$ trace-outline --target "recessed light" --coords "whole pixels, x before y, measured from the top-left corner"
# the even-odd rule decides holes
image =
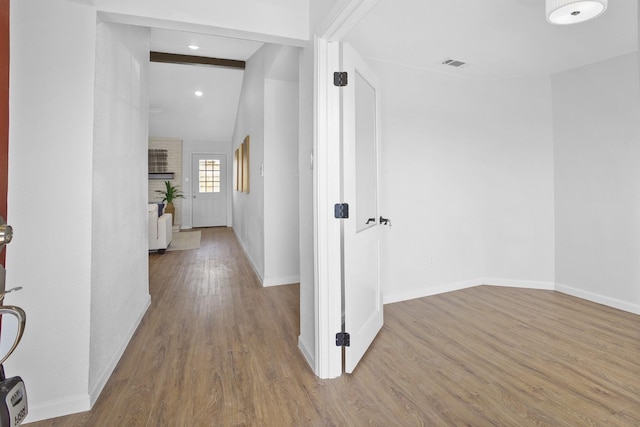
[[[198,50],[200,47],[199,46],[194,44],[191,44],[187,46],[192,50]]]
[[[196,91],[194,92],[195,96],[200,97],[201,97],[203,96],[203,92],[201,91]]]

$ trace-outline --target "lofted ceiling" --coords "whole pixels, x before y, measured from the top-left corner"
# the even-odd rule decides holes
[[[474,78],[512,78],[549,75],[638,50],[638,16],[636,0],[610,0],[605,14],[584,23],[565,26],[552,25],[546,21],[544,0],[501,0],[481,1],[459,0],[380,0],[347,36],[347,40],[366,58]],[[442,65],[442,61],[449,58],[462,61],[469,64],[459,68]]]
[[[159,63],[151,62],[150,67],[149,108],[149,135],[157,137],[173,137],[185,140],[226,142],[231,141],[235,123],[243,76],[243,70],[233,68]],[[168,30],[151,29],[150,47],[152,51],[246,61],[261,47],[263,43],[224,37]],[[191,43],[201,47],[195,51],[188,48]],[[199,97],[194,95],[194,91],[202,91],[203,95]]]

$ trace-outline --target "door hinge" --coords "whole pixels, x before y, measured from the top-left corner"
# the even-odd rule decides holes
[[[346,72],[334,72],[334,86],[342,87],[347,86],[348,82],[348,73]]]
[[[336,346],[341,347],[349,347],[350,345],[350,334],[346,332],[340,332],[336,334]]]
[[[334,214],[335,218],[340,219],[345,219],[349,218],[349,205],[346,203],[343,203],[339,204],[335,204],[334,207]]]

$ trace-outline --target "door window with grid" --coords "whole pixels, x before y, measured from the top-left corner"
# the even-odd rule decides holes
[[[220,160],[214,159],[199,159],[199,193],[219,193],[221,190],[220,183],[221,175],[221,167]]]

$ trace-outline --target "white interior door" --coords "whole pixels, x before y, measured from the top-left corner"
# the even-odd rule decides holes
[[[227,186],[226,163],[226,155],[202,154],[192,154],[192,227],[226,226],[227,222]]]
[[[383,309],[379,273],[379,233],[378,188],[379,88],[378,81],[373,73],[350,45],[344,44],[342,51],[342,67],[348,76],[348,84],[342,91],[343,161],[343,199],[349,206],[349,218],[343,220],[343,272],[344,330],[350,334],[350,345],[345,348],[345,371],[351,374],[383,325]]]

